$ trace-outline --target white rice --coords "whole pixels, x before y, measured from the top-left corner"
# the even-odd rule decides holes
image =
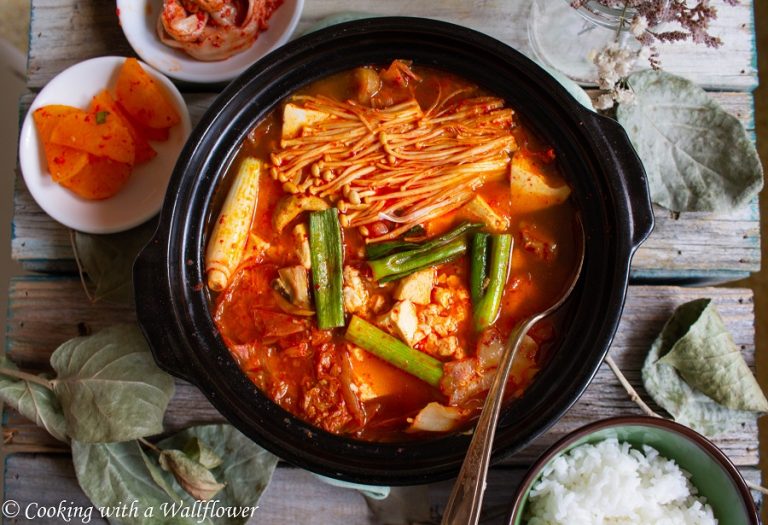
[[[557,458],[545,468],[540,479],[529,494],[527,516],[529,525],[705,525],[716,525],[717,521],[705,498],[696,496],[697,490],[689,481],[690,474],[680,468],[674,461],[663,457],[652,447],[644,446],[642,452],[614,439],[608,439],[593,445],[582,445]]]

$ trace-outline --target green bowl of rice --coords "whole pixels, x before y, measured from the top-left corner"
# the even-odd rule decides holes
[[[689,428],[671,421],[652,417],[618,417],[592,423],[573,432],[554,445],[536,462],[519,486],[509,517],[508,525],[627,525],[665,523],[685,525],[759,525],[758,514],[750,491],[740,473],[724,453],[706,438]]]

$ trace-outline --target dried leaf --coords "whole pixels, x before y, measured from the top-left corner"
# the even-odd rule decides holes
[[[367,505],[373,517],[373,523],[380,525],[412,525],[438,523],[434,518],[433,508],[430,502],[430,486],[424,485],[404,487],[392,487],[386,499],[373,498],[364,494]],[[487,521],[481,518],[481,524]]]
[[[190,525],[198,523],[198,517],[185,517],[180,511],[173,517],[164,515],[163,505],[168,506],[174,504],[174,500],[156,484],[145,463],[145,457],[137,441],[130,441],[119,443],[100,443],[90,444],[72,441],[72,456],[78,483],[93,504],[98,508],[113,509],[134,503],[137,513],[123,512],[118,521],[113,514],[109,522],[127,525],[155,525],[178,524]]]
[[[171,473],[182,488],[196,500],[210,500],[224,488],[225,484],[217,482],[211,471],[179,450],[170,449],[161,451],[159,458],[159,462],[162,468]]]
[[[95,507],[115,508],[135,501],[138,513],[123,517],[118,521],[125,525],[183,524],[222,525],[243,525],[254,514],[259,499],[269,482],[278,459],[254,443],[229,425],[206,425],[187,429],[158,443],[158,447],[163,448],[161,461],[183,471],[190,472],[190,463],[195,463],[179,449],[192,441],[198,440],[224,461],[208,473],[227,484],[216,496],[217,507],[229,509],[233,513],[213,519],[195,513],[195,499],[185,492],[171,474],[160,469],[156,453],[145,454],[137,441],[90,444],[72,441],[73,460],[79,484]],[[196,482],[207,476],[194,474]]]
[[[219,456],[207,445],[198,438],[195,437],[188,442],[182,451],[193,460],[198,462],[206,468],[211,469],[219,466],[224,460]]]
[[[0,375],[0,399],[37,425],[43,428],[55,438],[66,443],[69,439],[66,432],[66,422],[59,402],[52,390],[33,382],[4,375]],[[0,357],[0,366],[10,369],[17,370],[16,365],[4,357]]]
[[[183,449],[191,440],[198,439],[223,460],[222,464],[210,470],[217,481],[227,484],[216,497],[222,507],[255,509],[263,492],[267,487],[277,463],[278,458],[257,445],[230,425],[206,425],[189,428],[156,444],[162,449]],[[242,525],[248,520],[248,516],[228,516],[216,519],[216,525]],[[182,494],[187,502],[189,496]]]
[[[672,348],[660,359],[662,363],[672,366],[679,372],[688,384],[702,392],[720,404],[732,409],[756,412],[768,412],[768,402],[719,315],[709,299],[700,299],[680,306],[675,315],[677,322],[676,329],[688,329],[667,336],[667,342],[673,342]]]
[[[763,186],[763,171],[754,145],[739,120],[724,110],[700,88],[686,79],[660,71],[645,70],[630,75],[628,82],[635,95],[634,103],[618,105],[617,118],[627,132],[645,167],[653,201],[673,211],[729,211],[750,202]]]
[[[179,503],[183,503],[183,499],[180,495],[174,488],[171,480],[167,479],[157,462],[150,457],[139,447],[141,452],[142,458],[149,474],[153,481],[173,500]]]
[[[689,328],[699,316],[695,310],[702,310],[702,305],[695,301],[678,308],[663,329],[661,333],[654,342],[645,360],[642,370],[642,377],[645,389],[658,405],[665,409],[676,421],[690,427],[707,436],[712,437],[723,434],[747,422],[754,421],[755,413],[730,409],[719,404],[703,393],[689,386],[677,371],[670,364],[665,364],[661,358],[668,354],[676,342],[688,332]]]
[[[174,390],[173,378],[158,368],[138,327],[134,325],[120,325],[108,328],[89,336],[74,338],[61,345],[51,356],[51,363],[58,376],[52,381],[54,389],[63,409],[69,435],[76,440],[89,443],[126,441],[163,432],[162,422],[165,410]]]
[[[76,255],[83,270],[94,287],[92,294],[94,301],[107,300],[128,304],[132,301],[132,269],[134,261],[139,252],[150,239],[157,225],[156,220],[152,220],[128,231],[106,235],[93,235],[75,231],[74,240],[74,246]]]

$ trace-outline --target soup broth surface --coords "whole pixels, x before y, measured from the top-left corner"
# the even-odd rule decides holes
[[[264,164],[258,182],[258,195],[244,247],[225,289],[213,295],[213,316],[222,337],[241,369],[266,396],[290,413],[327,432],[373,441],[409,440],[462,429],[477,416],[496,366],[495,358],[515,323],[554,304],[575,267],[574,225],[577,215],[558,167],[557,152],[537,138],[524,120],[501,100],[468,81],[439,70],[397,61],[391,65],[369,66],[336,74],[314,82],[290,96],[250,132],[224,181],[231,184],[243,159],[256,158]],[[281,229],[275,226],[289,199],[320,198],[328,208],[337,208],[341,231],[344,326],[318,329],[316,268],[307,267],[307,240],[311,233],[308,217],[319,210],[302,210]],[[480,225],[462,238],[468,247],[464,253],[421,269],[427,283],[411,297],[401,289],[414,274],[387,282],[375,279],[366,248],[384,242],[403,241],[419,247],[467,222]],[[479,329],[475,317],[479,302],[472,299],[472,246],[478,233],[511,236],[513,248],[501,282],[500,305],[489,325]],[[353,315],[441,363],[443,376],[437,386],[393,365],[350,341],[346,331]],[[542,320],[530,331],[514,364],[506,392],[510,399],[521,396],[539,371],[559,336],[557,320]],[[307,277],[309,302],[288,304],[294,296],[279,286],[286,269]],[[382,128],[380,116],[413,110],[421,115],[410,128]],[[496,143],[505,143],[500,153],[490,158],[496,168],[467,175],[468,167]],[[286,136],[288,112],[298,107],[304,121],[294,136]],[[419,209],[418,195],[428,194],[430,176],[442,187]],[[338,141],[320,141],[319,135],[339,128]],[[479,137],[476,148],[460,150],[467,136]],[[460,183],[439,171],[450,162]],[[388,208],[409,198],[416,203],[388,212]],[[359,148],[339,162],[342,147]],[[472,113],[466,121],[449,119],[463,111]],[[317,122],[306,109],[324,108]],[[490,289],[493,269],[489,268],[483,285]],[[412,173],[402,174],[410,162],[420,163]],[[336,107],[345,118],[327,117]],[[334,189],[333,182],[344,177],[350,180]],[[356,130],[353,138],[343,136],[347,129]],[[368,213],[373,219],[356,224]]]

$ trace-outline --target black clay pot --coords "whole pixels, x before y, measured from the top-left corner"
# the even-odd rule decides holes
[[[398,57],[458,74],[504,98],[557,153],[559,163],[572,188],[586,233],[586,257],[579,285],[565,307],[561,344],[525,394],[504,409],[494,445],[494,461],[518,450],[554,424],[585,390],[606,354],[618,324],[625,298],[631,255],[652,229],[653,217],[643,168],[620,125],[585,109],[540,67],[513,49],[485,35],[447,23],[415,18],[380,18],[342,24],[299,38],[265,57],[227,87],[195,128],[178,161],[169,187],[156,234],[138,258],[133,271],[139,321],[161,368],[196,385],[231,423],[249,437],[288,462],[331,477],[370,484],[406,485],[435,481],[457,475],[470,438],[464,434],[406,443],[374,443],[357,441],[325,433],[293,417],[262,395],[236,365],[212,321],[204,278],[203,254],[214,198],[223,175],[249,130],[285,97],[313,80],[364,64],[384,64]]]

